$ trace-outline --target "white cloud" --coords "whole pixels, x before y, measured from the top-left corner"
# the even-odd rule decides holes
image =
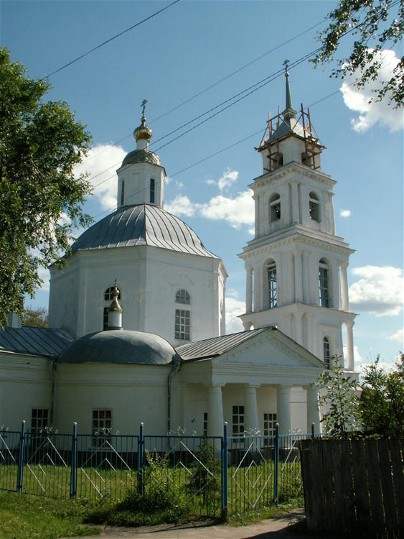
[[[237,181],[239,174],[239,172],[234,170],[230,170],[228,167],[220,178],[219,178],[218,182],[218,186],[221,192],[222,191],[228,189]]]
[[[211,220],[224,220],[234,228],[239,229],[244,225],[251,226],[254,222],[254,203],[250,190],[248,190],[237,194],[234,198],[221,195],[215,196],[207,203],[201,204],[199,212],[201,216]]]
[[[403,117],[403,112],[389,104],[389,97],[387,94],[382,101],[375,101],[369,103],[370,99],[375,97],[374,90],[379,87],[381,82],[390,80],[393,70],[400,61],[393,50],[384,50],[377,54],[377,60],[381,60],[382,64],[375,81],[371,81],[363,88],[356,88],[353,84],[360,76],[360,72],[347,76],[341,87],[341,90],[345,104],[351,110],[359,112],[359,116],[351,121],[352,126],[355,131],[364,132],[371,128],[374,125],[378,123],[385,126],[391,131],[397,131],[404,128]]]
[[[227,197],[220,195],[213,197],[206,203],[193,203],[186,195],[179,195],[165,205],[166,210],[178,216],[192,216],[197,215],[210,220],[221,220],[226,222],[234,228],[239,229],[245,225],[249,227],[249,231],[254,233],[254,203],[250,190],[239,193],[234,197]]]
[[[370,265],[353,269],[352,274],[361,278],[351,285],[349,290],[351,306],[360,311],[366,311],[379,316],[395,316],[401,313],[403,306],[403,298],[404,282],[402,269],[389,266],[382,267]]]
[[[236,333],[244,330],[241,320],[237,317],[245,312],[245,302],[239,300],[235,298],[230,296],[226,296],[226,334]]]
[[[352,215],[350,210],[340,210],[340,216],[344,218],[348,218]]]
[[[167,211],[177,216],[185,216],[189,217],[194,215],[198,208],[198,204],[194,204],[187,196],[183,195],[177,195],[170,203],[165,203],[164,208]]]
[[[395,341],[399,342],[402,346],[403,352],[404,350],[404,328],[402,328],[393,334],[389,336],[389,339]]]
[[[123,148],[108,144],[100,144],[91,148],[87,156],[80,165],[76,167],[75,171],[77,174],[82,173],[88,173],[90,181],[93,187],[93,195],[99,202],[103,209],[107,210],[111,210],[116,207],[117,187],[117,178],[116,171],[121,164],[127,152]]]

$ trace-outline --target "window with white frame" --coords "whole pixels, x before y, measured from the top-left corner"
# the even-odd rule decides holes
[[[175,298],[176,303],[185,304],[191,304],[190,295],[187,290],[181,289],[177,291],[176,296],[176,300]]]
[[[329,279],[329,270],[328,263],[326,259],[322,258],[319,263],[319,303],[321,307],[330,307]]]
[[[245,409],[244,405],[232,405],[232,436],[240,436],[244,435],[245,429]]]
[[[309,197],[309,215],[312,220],[319,222],[320,220],[320,206],[319,199],[316,193],[312,192],[310,192]]]
[[[112,409],[92,409],[92,423],[93,445],[96,446],[105,445],[105,442],[111,439],[112,427]]]
[[[175,309],[175,340],[185,340],[190,341],[190,314],[191,314],[189,310],[181,309]]]
[[[271,437],[275,436],[277,419],[277,415],[278,414],[274,413],[265,412],[264,415],[264,426],[263,431],[264,437]],[[273,444],[272,440],[268,439],[264,440],[266,446],[270,445],[274,445]]]
[[[281,201],[280,196],[277,192],[271,196],[269,204],[270,220],[270,222],[278,221],[281,217]]]
[[[104,295],[104,300],[107,301],[112,301],[113,297],[113,293],[115,289],[114,285],[113,287],[109,287],[105,290]],[[121,298],[121,292],[119,288],[118,289],[118,298],[116,299],[120,300]]]
[[[267,271],[268,293],[268,309],[277,308],[277,273],[276,264],[274,260],[270,260],[267,264]]]
[[[330,345],[330,341],[328,337],[324,337],[323,340],[323,355],[324,365],[325,369],[329,370],[331,365],[331,356]]]
[[[31,433],[35,435],[42,433],[45,428],[49,426],[48,422],[49,420],[49,409],[35,408],[31,412]]]

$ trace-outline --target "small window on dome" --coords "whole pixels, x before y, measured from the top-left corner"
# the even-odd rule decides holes
[[[150,203],[153,204],[155,203],[155,179],[151,178],[150,181]]]
[[[309,214],[311,219],[318,222],[320,221],[320,206],[319,199],[316,193],[312,192],[310,192],[309,197]]]

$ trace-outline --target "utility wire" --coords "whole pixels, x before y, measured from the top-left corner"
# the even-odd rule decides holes
[[[140,21],[137,23],[115,35],[74,59],[69,62],[61,67],[55,70],[48,75],[41,79],[42,81],[56,74],[75,63],[89,55],[93,52],[97,50],[121,36],[155,17],[164,11],[181,1],[179,0],[174,0],[173,2]]]

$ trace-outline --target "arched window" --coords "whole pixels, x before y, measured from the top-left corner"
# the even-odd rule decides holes
[[[329,370],[331,365],[331,357],[330,346],[330,342],[328,337],[324,337],[323,340],[323,358],[325,369]]]
[[[104,293],[104,300],[107,301],[112,301],[113,297],[113,292],[115,288],[114,286],[106,289]],[[119,288],[118,289],[118,293],[119,292],[117,300],[121,299],[121,292]]]
[[[186,290],[182,289],[181,289],[177,291],[176,296],[176,300],[175,298],[176,303],[186,304],[190,304],[190,295]]]
[[[155,203],[155,179],[151,178],[150,181],[150,203],[153,204]]]
[[[108,316],[109,304],[108,306],[104,306],[103,311],[103,329],[104,331],[108,329]],[[112,301],[113,297],[113,292],[115,288],[114,286],[106,289],[104,293],[104,300],[109,302]],[[121,292],[119,288],[118,289],[118,300],[121,299]]]
[[[312,192],[310,192],[309,197],[309,214],[311,219],[318,222],[320,221],[320,206],[319,199],[316,193]]]
[[[276,264],[274,260],[270,260],[267,265],[267,271],[268,293],[268,308],[271,309],[277,307],[277,275]]]
[[[271,166],[271,170],[274,170],[282,166],[283,166],[283,155],[281,152],[277,152],[271,155],[270,154]]]
[[[322,258],[319,263],[319,303],[321,307],[330,307],[329,279],[329,268],[328,263],[326,259]]]
[[[269,206],[270,222],[278,221],[281,217],[281,201],[280,196],[277,192],[271,196],[269,203]]]

